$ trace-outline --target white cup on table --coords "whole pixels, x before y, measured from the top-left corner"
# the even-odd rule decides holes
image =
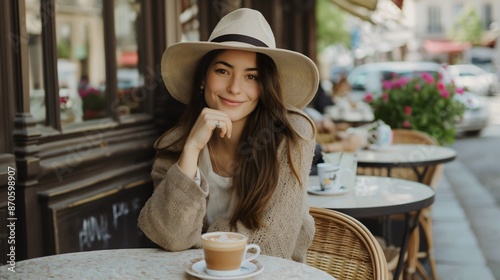
[[[348,188],[351,188],[355,186],[357,167],[357,157],[355,152],[336,152],[332,153],[323,153],[322,157],[325,162],[331,164],[339,166],[340,182],[341,186]],[[318,168],[318,178],[319,176],[319,166]]]
[[[317,165],[318,175],[321,191],[337,192],[341,192],[347,188],[345,184],[344,176],[348,175],[348,178],[353,178],[355,177],[352,170],[344,167],[339,164],[334,163],[330,163],[324,162],[326,163],[320,163]]]

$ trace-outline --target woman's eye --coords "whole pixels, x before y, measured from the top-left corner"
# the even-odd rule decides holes
[[[216,71],[215,69],[216,73],[224,74],[228,74],[228,71],[225,69],[216,69]]]
[[[254,75],[248,75],[248,78],[251,80],[258,80],[258,76]]]

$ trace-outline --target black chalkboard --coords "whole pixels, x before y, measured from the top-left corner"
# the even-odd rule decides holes
[[[130,188],[116,188],[105,191],[58,203],[48,207],[52,213],[53,243],[56,254],[74,252],[104,249],[136,248],[143,247],[152,247],[153,245],[140,230],[137,225],[137,219],[140,211],[152,192],[152,186],[140,185]]]

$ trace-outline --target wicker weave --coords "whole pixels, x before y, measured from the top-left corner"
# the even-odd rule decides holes
[[[423,233],[427,244],[427,250],[420,252],[419,247],[421,238],[419,230],[415,230],[410,238],[408,250],[406,269],[406,275],[413,275],[417,270],[424,279],[438,279],[437,276],[433,251],[432,224],[431,215],[431,207],[422,210],[419,220],[419,226]],[[435,139],[426,133],[421,131],[402,129],[393,129],[394,134],[393,143],[397,144],[412,143],[410,144],[440,145]],[[427,185],[435,189],[439,182],[444,170],[444,165],[440,164],[435,166],[429,166],[422,183]],[[399,167],[391,169],[391,177],[401,178],[414,181],[419,181],[413,169],[406,167]],[[387,176],[387,170],[384,168],[358,168],[357,174],[364,175]],[[428,275],[423,265],[419,262],[419,258],[428,258],[431,272],[431,276]],[[401,217],[393,216],[392,219],[401,219]],[[423,172],[423,167],[419,167],[419,172]]]
[[[310,213],[315,221],[315,235],[312,243],[307,252],[307,264],[322,270],[340,280],[361,279],[365,280],[370,279],[388,279],[388,274],[387,263],[381,247],[367,228],[357,220],[349,216],[336,211],[325,209],[310,207]]]

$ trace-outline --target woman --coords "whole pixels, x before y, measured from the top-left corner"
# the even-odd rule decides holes
[[[314,235],[314,222],[308,211],[306,187],[314,150],[315,138],[314,123],[300,110],[313,99],[318,81],[318,71],[313,62],[303,55],[275,47],[274,37],[268,24],[259,12],[249,9],[239,9],[223,17],[212,33],[208,42],[179,43],[169,47],[162,57],[162,72],[164,81],[172,97],[188,105],[179,123],[155,142],[157,152],[152,171],[155,191],[140,213],[139,226],[150,239],[167,250],[175,251],[201,247],[201,233],[208,231],[233,231],[247,234],[249,242],[259,244],[263,254],[304,262],[307,249]]]

